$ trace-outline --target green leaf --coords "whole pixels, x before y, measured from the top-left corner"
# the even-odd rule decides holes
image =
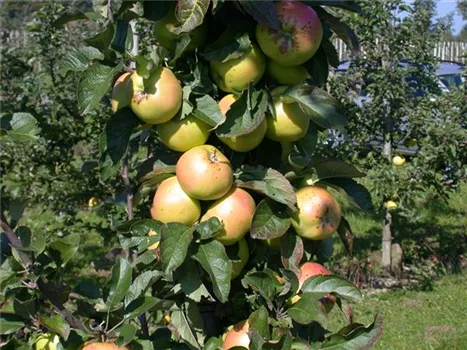
[[[146,196],[155,191],[159,183],[169,178],[174,176],[175,172],[175,166],[170,166],[163,168],[159,168],[141,178],[140,181],[140,185],[137,190],[135,196],[135,205],[139,204]]]
[[[256,331],[262,338],[266,339],[270,339],[269,324],[269,316],[268,311],[264,305],[259,308],[259,309],[255,311],[249,316],[248,321],[249,327],[249,331]]]
[[[325,129],[331,128],[343,131],[347,121],[345,117],[340,113],[338,103],[328,92],[320,88],[304,84],[290,87],[285,90],[283,96],[289,97],[300,103],[302,107],[306,109],[312,121]]]
[[[181,265],[185,259],[187,255],[188,248],[193,238],[194,228],[180,223],[169,223],[162,226],[161,231],[160,251],[161,255],[161,260],[165,276],[166,275],[171,275],[173,271]]]
[[[225,116],[221,112],[218,103],[210,96],[206,94],[200,97],[196,98],[195,107],[192,113],[196,117],[214,128],[221,124],[225,121]]]
[[[343,350],[352,349],[371,349],[376,342],[381,338],[383,329],[383,316],[377,313],[374,320],[370,325],[366,326],[359,324],[352,324],[345,327],[336,333],[328,337],[320,346],[321,349]]]
[[[71,234],[66,237],[54,240],[48,247],[48,251],[57,264],[63,266],[75,255],[79,248],[80,240],[80,234]]]
[[[73,292],[80,295],[90,299],[97,299],[101,297],[101,292],[99,287],[94,280],[83,280],[74,288]]]
[[[332,66],[336,68],[338,67],[339,63],[340,63],[338,54],[336,49],[332,42],[327,39],[323,39],[321,43],[321,47],[322,47],[326,55],[328,63]]]
[[[108,281],[109,287],[109,293],[106,301],[106,305],[108,309],[112,309],[116,305],[122,300],[123,300],[130,288],[132,280],[132,268],[131,264],[127,260],[123,258],[119,258],[118,262],[113,266],[110,280]]]
[[[124,224],[116,226],[115,229],[118,232],[129,234],[131,236],[142,236],[146,237],[151,230],[156,232],[164,225],[160,222],[152,219],[134,219],[129,221]]]
[[[298,274],[300,270],[299,266],[304,254],[304,245],[301,237],[290,231],[282,240],[281,247],[281,260],[284,267]]]
[[[196,231],[198,235],[200,240],[206,240],[212,238],[218,234],[223,228],[223,225],[221,221],[216,217],[212,217],[207,220],[199,223],[196,227]]]
[[[292,186],[288,180],[279,172],[271,168],[267,169],[260,165],[254,166],[244,165],[235,173],[236,179],[236,185],[239,187],[250,189],[265,195],[275,201],[287,205],[291,210],[296,211],[296,196]]]
[[[182,290],[188,298],[196,302],[200,302],[202,298],[206,298],[208,300],[214,301],[214,299],[204,284],[201,278],[200,273],[198,269],[198,265],[193,263],[191,260],[185,260],[185,262],[176,270],[174,278],[175,280],[180,282]]]
[[[2,136],[6,135],[14,141],[19,142],[23,142],[36,141],[38,138],[37,134],[41,131],[40,130],[37,125],[37,121],[31,114],[27,113],[15,113],[11,116],[3,116],[1,119],[1,124]]]
[[[123,69],[123,61],[120,61],[115,67],[107,66],[96,63],[92,65],[86,70],[83,73],[78,86],[78,92],[77,96],[79,108],[82,114],[86,114],[95,109],[101,100],[107,92],[113,81],[115,76]]]
[[[171,315],[171,323],[176,330],[176,334],[192,349],[202,349],[197,339],[195,331],[192,328],[189,321],[187,316],[183,310],[174,310]]]
[[[203,23],[204,17],[208,9],[211,0],[178,0],[175,14],[177,19],[181,25],[172,29],[172,32],[178,35],[190,32]]]
[[[337,230],[338,234],[342,241],[349,255],[352,256],[353,251],[353,247],[354,235],[351,229],[350,225],[346,219],[342,216],[341,219],[340,223]]]
[[[16,297],[13,303],[13,305],[14,313],[17,315],[22,317],[26,319],[31,319],[29,318],[34,317],[38,309],[38,304],[35,298],[26,300],[20,300]],[[28,298],[30,297],[29,295]]]
[[[22,318],[15,315],[5,314],[0,314],[0,335],[7,335],[15,333],[18,330],[24,327],[25,325]]]
[[[266,90],[251,91],[253,90],[250,88],[244,90],[242,94],[230,107],[226,115],[226,119],[216,130],[216,136],[233,137],[244,135],[252,132],[257,129],[264,120],[268,104],[268,95]]]
[[[125,296],[124,305],[126,306],[134,300],[144,295],[149,288],[163,276],[163,272],[155,270],[151,270],[149,271],[145,271],[135,278],[128,291]]]
[[[70,333],[70,325],[64,320],[62,316],[57,315],[49,317],[47,316],[41,315],[39,318],[39,323],[53,333],[59,334],[65,341],[67,340]]]
[[[123,158],[126,153],[131,135],[133,131],[140,123],[140,119],[132,112],[130,108],[124,108],[119,110],[111,116],[110,120],[107,123],[105,128],[106,136],[106,149],[113,163],[116,164]]]
[[[299,148],[302,153],[309,157],[312,156],[316,149],[318,141],[318,131],[316,126],[314,123],[310,123],[308,130],[304,137],[298,141],[297,142]]]
[[[275,299],[280,292],[283,287],[280,283],[276,278],[273,271],[268,269],[263,270],[265,271],[260,271],[247,274],[242,280],[242,285],[246,288],[250,288],[255,291],[259,293],[264,299],[270,303]]]
[[[242,27],[235,23],[229,23],[227,28],[216,41],[211,44],[207,45],[201,55],[209,61],[214,61],[225,62],[229,60],[238,58],[244,55],[251,47],[251,42],[248,33],[244,26],[249,24],[242,22],[243,26]]]
[[[223,341],[222,340],[222,339],[214,337],[211,337],[205,344],[203,349],[206,350],[218,350],[222,348]]]
[[[371,199],[371,195],[367,189],[362,185],[351,179],[345,178],[330,178],[325,181],[320,182],[331,187],[335,189],[345,197],[352,205],[361,210],[369,214],[374,213],[374,209],[373,204]]]
[[[300,324],[306,325],[316,321],[322,324],[327,324],[327,315],[323,304],[319,301],[320,297],[319,295],[315,295],[311,293],[303,293],[299,301],[294,304],[287,311],[294,321]]]
[[[46,245],[46,239],[42,232],[39,231],[33,234],[28,227],[20,226],[15,232],[21,240],[23,247],[19,250],[25,251],[29,251],[34,252],[36,256],[40,255],[45,249]]]
[[[354,55],[360,53],[360,45],[357,37],[355,33],[349,25],[341,21],[336,17],[332,15],[322,8],[318,7],[314,7],[323,25],[327,25],[339,38],[343,40]]]
[[[136,335],[137,329],[135,325],[130,323],[124,323],[123,325],[119,327],[114,331],[114,332],[119,335],[115,343],[119,347],[123,347],[128,344],[136,338]]]
[[[111,45],[112,49],[123,54],[125,53],[126,49],[126,44],[127,36],[129,29],[129,21],[123,20],[118,20],[117,22],[117,26],[115,34],[111,43]]]
[[[61,14],[53,23],[52,26],[55,28],[60,29],[66,24],[72,21],[84,19],[92,19],[96,18],[96,14],[92,13],[85,13],[79,10],[75,9],[70,9]]]
[[[166,15],[170,8],[173,1],[171,0],[167,0],[169,1],[145,1],[143,2],[144,10],[144,17],[149,20],[152,21],[157,21],[161,19]]]
[[[66,73],[70,71],[76,72],[80,72],[86,70],[89,66],[90,63],[96,60],[100,60],[104,59],[104,55],[97,49],[93,47],[83,47],[71,52],[67,53],[59,63],[58,65],[59,69],[59,74],[63,76]]]
[[[317,246],[314,254],[318,260],[318,261],[323,262],[327,261],[332,257],[334,249],[333,248],[333,242],[334,242],[332,237],[328,237],[328,238],[318,241],[317,242]]]
[[[313,157],[312,162],[313,167],[316,173],[316,181],[331,178],[351,178],[364,177],[367,175],[360,171],[354,166],[343,161],[338,159],[318,157]]]
[[[284,206],[269,199],[264,199],[257,206],[253,219],[250,232],[251,237],[257,239],[270,239],[279,237],[284,235],[289,228],[291,223],[291,221]]]
[[[141,314],[153,309],[166,310],[170,309],[174,303],[174,301],[168,300],[162,300],[155,297],[143,296],[131,301],[125,309],[124,314],[125,319],[131,319]]]
[[[327,56],[322,44],[318,49],[314,56],[303,65],[307,70],[310,75],[313,79],[313,83],[318,86],[322,86],[326,84],[328,78],[329,72],[329,65]]]
[[[102,52],[103,52],[108,49],[111,44],[115,31],[114,25],[111,23],[109,23],[104,30],[98,33],[94,36],[90,38],[84,39],[84,42],[90,46],[94,47],[98,49]]]
[[[13,199],[9,204],[9,209],[8,209],[11,220],[10,222],[10,226],[13,230],[15,228],[18,222],[21,218],[23,214],[26,207],[26,201],[19,199]]]
[[[259,23],[276,30],[279,30],[281,24],[275,7],[273,1],[269,0],[264,1],[248,0],[241,0],[240,3],[241,7],[251,16]]]
[[[308,278],[303,284],[301,289],[303,293],[309,292],[318,293],[331,293],[336,294],[342,298],[351,301],[359,301],[362,297],[361,291],[350,282],[344,278],[336,275],[320,275]]]
[[[198,245],[195,254],[191,257],[199,262],[203,268],[209,275],[213,285],[214,292],[219,301],[223,303],[227,302],[230,291],[230,280],[232,268],[232,263],[228,257],[223,244],[215,240],[210,241],[204,241]]]

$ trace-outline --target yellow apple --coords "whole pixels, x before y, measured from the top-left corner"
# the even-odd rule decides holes
[[[283,85],[297,85],[303,83],[305,79],[309,78],[310,76],[307,70],[302,66],[283,66],[272,60],[268,60],[267,71],[269,76],[273,78],[278,84]]]
[[[113,87],[111,101],[111,108],[114,113],[120,109],[125,107],[130,106],[133,93],[133,89],[131,77],[131,73],[124,73],[117,79]]]
[[[36,340],[35,345],[35,349],[38,350],[56,350],[58,345],[60,341],[60,339],[57,335],[49,333],[44,333],[39,336]]]

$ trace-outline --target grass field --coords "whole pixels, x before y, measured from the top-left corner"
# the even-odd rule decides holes
[[[382,313],[384,321],[382,337],[374,349],[397,350],[439,349],[448,350],[462,350],[467,349],[467,274],[453,276],[446,276],[436,283],[433,291],[426,292],[408,291],[398,291],[375,296],[366,297],[358,304],[354,306],[355,319],[362,323],[367,324],[371,323],[376,312]],[[336,330],[344,325],[344,318],[337,308],[332,311],[330,329]]]

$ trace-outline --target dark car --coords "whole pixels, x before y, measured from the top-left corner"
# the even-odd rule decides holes
[[[465,66],[459,63],[450,61],[441,61],[437,70],[436,74],[440,79],[443,84],[449,89],[462,85],[465,81],[464,77],[462,76],[463,72],[466,68]]]

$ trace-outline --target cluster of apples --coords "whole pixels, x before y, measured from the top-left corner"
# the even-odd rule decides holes
[[[58,335],[50,333],[43,333],[36,339],[35,346],[35,350],[56,350],[59,348],[63,348],[63,346],[59,346],[60,342],[60,338]],[[128,347],[118,347],[115,343],[111,342],[88,342],[84,344],[74,344],[70,349],[82,350],[128,350]]]

